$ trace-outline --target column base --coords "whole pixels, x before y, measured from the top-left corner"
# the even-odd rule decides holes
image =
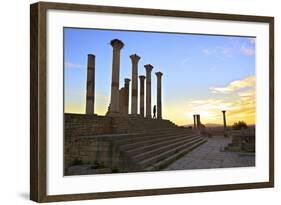
[[[118,112],[114,112],[110,111],[106,113],[106,116],[114,117],[117,116],[122,116],[122,113]]]

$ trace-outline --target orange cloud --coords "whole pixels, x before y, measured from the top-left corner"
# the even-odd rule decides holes
[[[212,98],[202,99],[198,100],[194,99],[188,101],[186,106],[186,111],[195,114],[200,114],[203,123],[217,123],[222,124],[222,115],[221,111],[226,110],[227,116],[227,120],[228,124],[232,124],[237,121],[242,120],[249,124],[255,124],[255,110],[256,106],[255,89],[255,76],[250,76],[240,80],[234,81],[230,83],[224,87],[214,87],[210,88],[211,92],[217,94]],[[192,123],[192,114],[189,119],[189,123]]]
[[[250,76],[241,80],[237,80],[230,83],[226,86],[222,87],[211,87],[210,89],[212,93],[229,93],[240,90],[244,88],[256,87],[255,86],[255,76]]]

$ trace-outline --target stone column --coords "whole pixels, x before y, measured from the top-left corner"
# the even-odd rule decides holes
[[[119,91],[119,113],[121,114],[125,114],[124,112],[125,108],[124,110],[125,102],[125,89],[123,86]]]
[[[197,116],[197,128],[199,128],[200,130],[201,126],[200,115],[199,114],[195,116]]]
[[[161,91],[162,93],[162,88],[161,81],[163,73],[161,72],[157,72],[155,73],[157,77],[157,119],[162,119],[162,95]]]
[[[140,83],[140,113],[143,118],[144,116],[144,84],[145,76],[141,75],[140,77],[139,75]]]
[[[193,115],[194,125],[194,129],[196,129],[196,115]]]
[[[125,83],[124,81],[125,85],[124,84],[125,91],[125,95],[124,110],[124,114],[127,115],[128,115],[129,101],[129,87],[130,79],[126,78],[124,79]]]
[[[109,115],[119,113],[119,83],[120,65],[120,51],[123,47],[124,46],[123,42],[117,39],[114,39],[110,42],[113,48],[113,54],[112,69],[112,73],[111,92],[111,97]]]
[[[227,136],[226,130],[227,132],[226,127],[227,129],[226,125],[227,127],[226,122],[226,114],[225,116],[226,111],[224,110],[221,112],[223,113],[223,117],[224,129],[224,136]]]
[[[146,70],[146,116],[147,118],[151,118],[151,72],[153,68],[153,66],[149,64],[148,64],[144,66]]]
[[[87,70],[87,74],[86,99],[86,111],[85,109],[86,114],[94,114],[94,110],[95,92],[95,56],[91,54],[88,54]]]
[[[131,102],[131,114],[136,115],[137,115],[138,109],[138,63],[140,59],[141,58],[137,55],[135,54],[130,56],[132,63],[132,78],[131,95],[132,93]]]

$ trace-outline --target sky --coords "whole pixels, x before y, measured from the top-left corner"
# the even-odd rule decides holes
[[[255,124],[255,37],[224,36],[210,35],[165,33],[151,32],[107,30],[68,28],[64,28],[64,104],[65,113],[85,113],[87,62],[87,55],[92,54],[96,55],[95,70],[95,96],[95,113],[105,116],[110,100],[112,61],[112,48],[109,41],[116,38],[121,40],[125,45],[121,50],[120,71],[120,89],[124,84],[124,78],[131,78],[132,64],[129,55],[136,54],[141,57],[138,66],[138,75],[145,75],[144,64],[150,64],[154,66],[152,73],[152,106],[156,104],[156,77],[155,72],[159,71],[163,72],[162,81],[162,118],[171,120],[179,125],[193,124],[193,114],[200,114],[202,123],[205,124],[209,123],[222,124],[223,120],[221,111],[226,109],[227,124],[231,125],[235,122],[242,120],[249,124]]]

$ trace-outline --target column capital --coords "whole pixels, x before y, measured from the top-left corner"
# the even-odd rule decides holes
[[[113,48],[122,49],[124,47],[124,43],[120,40],[118,39],[114,39],[110,41],[110,43]]]
[[[88,57],[92,57],[95,58],[95,55],[93,54],[88,54]]]
[[[131,80],[129,78],[125,78],[124,81],[125,84],[129,84]]]
[[[134,55],[130,55],[130,57],[132,61],[132,63],[138,63],[138,61],[142,58],[136,54],[132,54]]]
[[[161,78],[163,74],[162,72],[155,72],[156,76],[159,78]]]
[[[140,75],[139,78],[141,81],[144,81],[146,77],[144,75]]]
[[[223,110],[222,109],[222,113],[225,113],[227,111]]]
[[[152,71],[153,67],[151,64],[147,64],[143,66],[145,67],[147,73],[150,73]]]

